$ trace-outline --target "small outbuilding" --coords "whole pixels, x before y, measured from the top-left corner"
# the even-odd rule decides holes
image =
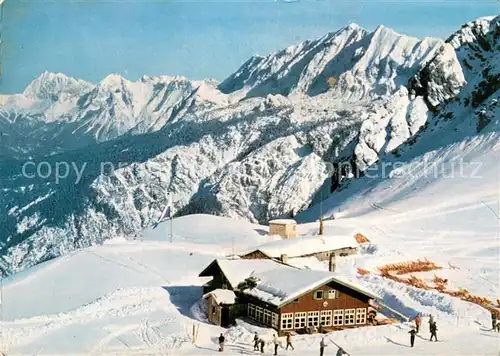
[[[290,258],[296,258],[315,257],[321,261],[327,261],[337,256],[341,257],[356,254],[360,247],[352,233],[344,236],[324,236],[320,235],[299,237],[300,238],[271,241],[255,247],[239,254],[239,257],[243,259],[278,259],[282,260],[282,256],[286,256]]]
[[[231,313],[230,309],[232,305],[234,305],[236,301],[236,297],[235,293],[231,290],[223,289],[216,289],[204,295],[203,297],[206,301],[208,317],[209,321],[216,325],[224,327],[231,325],[232,321]]]
[[[269,221],[269,231],[268,235],[278,235],[285,239],[297,237],[296,225],[296,221],[292,219],[278,219]]]

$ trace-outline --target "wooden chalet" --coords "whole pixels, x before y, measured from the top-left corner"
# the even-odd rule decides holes
[[[376,296],[356,285],[342,279],[339,275],[332,272],[300,269],[271,260],[246,260],[242,259],[230,260],[219,259],[214,261],[199,274],[200,277],[213,277],[205,286],[205,293],[218,289],[226,289],[234,291],[237,297],[236,302],[232,310],[232,318],[240,316],[246,316],[260,323],[276,329],[280,335],[289,332],[296,332],[303,333],[322,328],[324,331],[363,326],[367,325],[367,316],[371,302]]]
[[[300,237],[293,239],[277,240],[268,242],[258,246],[250,250],[240,253],[239,257],[243,259],[281,259],[283,255],[292,258],[300,258],[315,257],[321,261],[329,260],[334,256],[345,256],[355,254],[359,251],[359,246],[353,234],[344,236],[325,236],[321,235]]]

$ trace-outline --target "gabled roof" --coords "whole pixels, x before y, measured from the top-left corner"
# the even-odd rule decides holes
[[[215,260],[199,275],[202,276],[216,264],[228,280],[234,290],[239,284],[249,277],[254,277],[258,280],[256,288],[248,289],[241,292],[255,297],[263,301],[274,305],[280,307],[308,292],[323,285],[331,282],[335,282],[358,292],[371,298],[378,298],[378,297],[359,286],[346,280],[336,273],[333,272],[301,269],[279,263],[272,260]]]
[[[254,273],[258,273],[277,268],[294,268],[277,263],[272,260],[259,260],[229,259],[216,259],[198,275],[201,277],[211,276],[211,270],[216,267],[220,269],[233,289],[236,289],[238,284],[243,281]]]
[[[231,285],[236,288],[239,283],[244,281],[247,277],[261,275],[269,271],[275,270],[282,272],[290,270],[297,270],[296,268],[284,265],[271,260],[217,260],[218,264]]]
[[[242,257],[252,253],[260,252],[261,253],[270,259],[274,258],[273,256],[269,255],[263,251],[258,248],[252,248],[254,249],[246,250],[243,252],[238,254],[238,256]]]
[[[232,290],[216,289],[204,295],[203,298],[208,298],[206,297],[212,296],[215,300],[215,301],[218,305],[225,304],[234,304],[236,300],[236,296],[234,292]]]
[[[359,246],[353,234],[343,236],[319,236],[321,235],[299,237],[272,241],[262,244],[250,250],[245,251],[239,255],[244,255],[258,250],[259,251],[270,257],[277,258],[284,254],[290,257],[304,256],[322,252],[337,250],[345,248],[355,248]]]

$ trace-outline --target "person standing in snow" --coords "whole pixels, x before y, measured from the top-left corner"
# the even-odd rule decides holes
[[[294,351],[294,348],[292,344],[291,335],[290,333],[287,333],[286,340],[286,350],[288,350],[289,345]]]
[[[492,327],[493,331],[496,327],[497,321],[497,316],[495,312],[491,312]]]
[[[259,349],[259,338],[257,332],[255,332],[254,337],[254,351],[258,351]]]
[[[225,338],[222,333],[221,333],[219,337],[219,352],[223,352],[224,350],[224,346]]]
[[[417,314],[416,318],[415,319],[416,333],[418,333],[420,328],[421,322],[420,314]]]
[[[415,336],[417,332],[416,330],[412,328],[409,332],[410,336],[410,343],[411,347],[414,347]]]
[[[433,322],[434,324],[434,319],[432,315],[430,315],[429,318],[429,330],[430,332]]]
[[[326,345],[324,337],[322,337],[322,339],[320,343],[320,356],[323,356],[324,352],[324,348],[328,345]]]
[[[500,332],[500,319],[498,322],[497,320],[496,328],[497,332]]]
[[[436,342],[438,341],[437,338],[437,327],[436,322],[434,322],[430,325],[430,329],[431,335],[430,340],[431,342],[433,337],[434,337]]]
[[[264,349],[265,341],[261,338],[259,341],[260,345],[260,349],[261,353],[264,353]]]
[[[279,340],[276,335],[275,333],[273,336],[274,351],[274,355],[277,355],[277,352],[279,344]]]

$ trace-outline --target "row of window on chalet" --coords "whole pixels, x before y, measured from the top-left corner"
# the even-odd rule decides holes
[[[331,327],[354,326],[361,326],[366,324],[367,308],[338,309],[332,310],[324,310],[290,313],[284,313],[280,315],[271,311],[253,304],[249,303],[247,313],[248,317],[258,322],[272,327],[276,329],[287,331],[296,330],[300,330],[308,328]]]

